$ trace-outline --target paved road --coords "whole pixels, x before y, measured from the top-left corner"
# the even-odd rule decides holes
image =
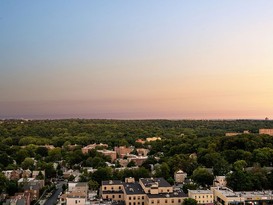
[[[67,183],[65,182],[60,182],[56,185],[57,189],[58,190],[55,190],[51,196],[44,204],[45,205],[53,205],[57,202],[58,196],[62,190],[62,185]]]

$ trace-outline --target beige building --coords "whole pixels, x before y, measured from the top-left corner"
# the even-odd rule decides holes
[[[225,133],[225,136],[234,136],[241,135],[243,133],[232,132],[228,132],[230,133]]]
[[[96,148],[97,147],[108,148],[108,145],[106,144],[101,144],[103,143],[98,144],[94,143],[95,144],[91,144],[86,146],[81,149],[83,154],[88,154],[89,150],[90,152],[91,150]]]
[[[114,162],[117,158],[117,152],[116,151],[108,150],[104,150],[106,149],[102,150],[97,150],[97,152],[101,153],[106,156],[109,156],[111,158],[111,162]]]
[[[273,129],[259,129],[259,134],[266,134],[272,136],[273,136]]]
[[[212,189],[213,191],[215,204],[218,205],[251,205],[255,204],[260,205],[272,204],[273,203],[272,190],[268,191],[251,191],[235,192],[230,189],[226,187],[221,187],[223,188],[217,187],[218,188],[213,187]]]
[[[124,191],[124,199],[125,205],[135,205],[133,204],[140,205],[145,205],[146,195],[141,186],[139,182],[135,182],[134,178],[127,178],[126,180],[125,178]]]
[[[66,201],[66,205],[85,205],[87,200],[88,192],[88,184],[86,183],[68,183],[68,193],[62,196],[62,200],[64,200]]]
[[[120,180],[109,180],[107,181],[102,181],[102,184],[100,190],[100,194],[102,198],[102,199],[107,200],[120,201],[124,201],[124,182],[123,182]]]
[[[141,148],[137,148],[136,150],[139,156],[143,156],[146,157],[149,152],[149,149]]]
[[[209,204],[213,204],[214,200],[213,193],[211,190],[188,190],[188,194],[189,198],[191,198],[196,200],[198,204],[202,205]]]
[[[178,171],[174,173],[174,178],[176,183],[183,183],[187,177],[187,173],[186,173],[181,170]]]
[[[225,134],[225,136],[235,136],[243,134],[250,134],[250,131],[249,130],[245,130],[241,133],[235,132],[230,132]]]
[[[114,149],[119,157],[122,158],[128,154],[129,154],[133,151],[133,147],[119,146],[121,147],[115,147]]]
[[[136,166],[140,166],[148,159],[147,155],[146,157],[142,156],[134,156],[136,157],[131,157],[129,158],[128,156],[128,160],[131,161],[133,161],[134,162]]]
[[[213,186],[218,187],[216,186],[225,187],[227,184],[226,177],[224,176],[215,176],[215,178],[213,182]]]
[[[153,137],[149,138],[146,138],[146,141],[148,142],[160,140],[162,139],[159,137]]]
[[[181,191],[174,191],[172,186],[163,178],[154,178],[156,179],[150,178],[140,179],[139,182],[135,182],[134,178],[127,178],[124,182],[117,180],[103,181],[100,191],[101,193],[102,199],[116,201],[121,201],[125,203],[125,205],[155,205],[164,204],[166,205],[171,204],[176,205],[180,205],[187,196]]]
[[[85,205],[87,200],[87,198],[85,194],[81,193],[70,193],[66,195],[66,205]]]
[[[135,142],[143,144],[145,144],[146,141],[142,139],[137,139]]]
[[[144,191],[147,196],[147,200],[145,201],[145,205],[166,205],[170,204],[177,205],[181,205],[184,199],[187,198],[187,195],[181,191],[174,191],[172,186],[163,178],[146,178],[144,179],[140,179],[140,184]]]

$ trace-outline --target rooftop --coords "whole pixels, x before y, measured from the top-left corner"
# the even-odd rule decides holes
[[[144,184],[145,187],[150,187],[156,183],[158,183],[158,187],[171,187],[171,185],[163,178],[143,178],[139,180]]]
[[[87,194],[83,192],[72,192],[67,194],[67,198],[86,198],[87,196]]]
[[[176,198],[180,197],[178,198],[184,197],[188,197],[188,194],[186,194],[182,191],[176,191],[176,192],[165,194],[147,194],[148,198]]]
[[[193,194],[212,194],[214,193],[210,190],[189,190],[189,192],[191,192]]]
[[[121,185],[124,183],[120,180],[109,180],[105,181],[102,181],[102,185]]]
[[[226,188],[221,188],[217,189],[219,191],[224,195],[227,197],[243,197],[247,198],[258,197],[270,197],[270,199],[273,195],[273,194],[272,190],[264,191],[247,191],[235,192],[230,189]]]
[[[88,186],[88,183],[84,182],[77,182],[75,186],[78,187],[84,187]]]
[[[141,186],[138,182],[134,182],[136,183],[125,183],[124,185],[125,193],[128,195],[142,194],[146,194],[145,193]]]

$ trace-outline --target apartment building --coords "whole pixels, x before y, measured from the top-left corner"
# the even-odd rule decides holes
[[[87,202],[86,195],[82,193],[81,193],[70,193],[66,195],[66,205],[86,205],[86,200]]]
[[[214,199],[216,205],[262,205],[273,204],[272,190],[264,191],[249,191],[235,192],[232,190],[226,187],[216,187],[212,188]]]
[[[146,141],[142,139],[137,139],[135,142],[143,144],[145,144]]]
[[[133,147],[119,146],[121,147],[116,147],[115,146],[114,151],[116,151],[117,155],[121,158],[125,158],[124,157],[132,152],[134,148]]]
[[[170,205],[168,204],[177,205],[181,205],[181,204],[186,197],[187,199],[187,194],[181,191],[174,191],[172,186],[163,178],[146,178],[144,179],[140,179],[140,184],[147,196],[147,198],[145,202],[145,205]]]
[[[133,161],[134,162],[136,166],[140,166],[148,159],[147,155],[146,157],[143,156],[129,155],[127,156],[129,161]]]
[[[117,158],[117,152],[115,151],[109,150],[103,149],[105,150],[98,150],[96,151],[106,156],[109,156],[111,158],[111,162],[114,162]]]
[[[90,152],[91,150],[96,148],[97,147],[108,148],[108,145],[106,144],[101,144],[103,143],[98,144],[94,143],[95,144],[91,144],[86,146],[81,149],[83,154],[88,154],[89,150]]]
[[[153,205],[166,204],[180,205],[187,196],[186,194],[181,191],[174,191],[172,186],[163,178],[149,178],[141,179],[137,182],[132,178],[128,178],[123,182],[119,180],[115,180],[103,181],[102,185],[100,190],[102,199],[116,201],[125,203],[125,205]]]
[[[198,204],[202,205],[213,204],[214,201],[213,192],[212,190],[189,190],[188,193],[189,198],[195,199],[196,200]]]
[[[146,157],[148,154],[150,150],[149,149],[141,148],[137,148],[136,150],[139,156],[141,156]]]
[[[178,171],[174,173],[174,179],[177,184],[183,183],[187,177],[187,173],[183,172],[185,171],[179,170]]]
[[[85,205],[87,201],[88,191],[88,184],[86,183],[80,182],[82,183],[68,183],[68,191],[63,197],[62,195],[63,202],[64,200],[66,201],[66,205]]]
[[[266,134],[272,136],[273,136],[273,129],[259,129],[259,134]]]
[[[100,194],[102,198],[103,199],[107,200],[120,201],[124,201],[124,182],[123,182],[120,180],[109,180],[107,181],[102,181],[102,184],[100,190]]]
[[[161,137],[152,137],[150,138],[146,138],[146,141],[149,142],[160,140],[161,140]]]
[[[124,197],[125,205],[145,205],[146,195],[139,182],[135,182],[134,178],[129,178],[125,179],[125,182],[123,190],[124,190]]]
[[[225,187],[227,184],[226,177],[224,176],[215,176],[215,178],[213,182],[213,186],[218,187],[216,186]]]

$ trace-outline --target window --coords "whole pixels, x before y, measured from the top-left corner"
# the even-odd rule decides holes
[[[119,186],[119,189],[121,189],[121,186]]]
[[[137,197],[133,197],[133,200],[137,199],[135,198]]]
[[[106,187],[104,187],[104,190],[106,190]]]
[[[167,203],[168,205],[168,200],[166,199],[165,198],[165,203]]]
[[[169,192],[169,189],[167,189],[167,192]]]
[[[181,199],[178,199],[178,203],[181,203]]]
[[[131,205],[131,202],[129,202],[129,205]]]
[[[154,200],[153,201],[152,199],[151,204],[154,204]]]
[[[108,199],[108,195],[106,195],[106,199]]]
[[[174,203],[174,199],[172,199],[171,202]]]
[[[112,195],[112,198],[115,198],[115,195]]]
[[[142,196],[142,199],[144,199],[144,196]]]
[[[140,198],[140,196],[138,196],[138,201]]]
[[[129,197],[129,200],[131,200],[131,197]]]
[[[121,195],[119,195],[119,198],[121,198]]]

